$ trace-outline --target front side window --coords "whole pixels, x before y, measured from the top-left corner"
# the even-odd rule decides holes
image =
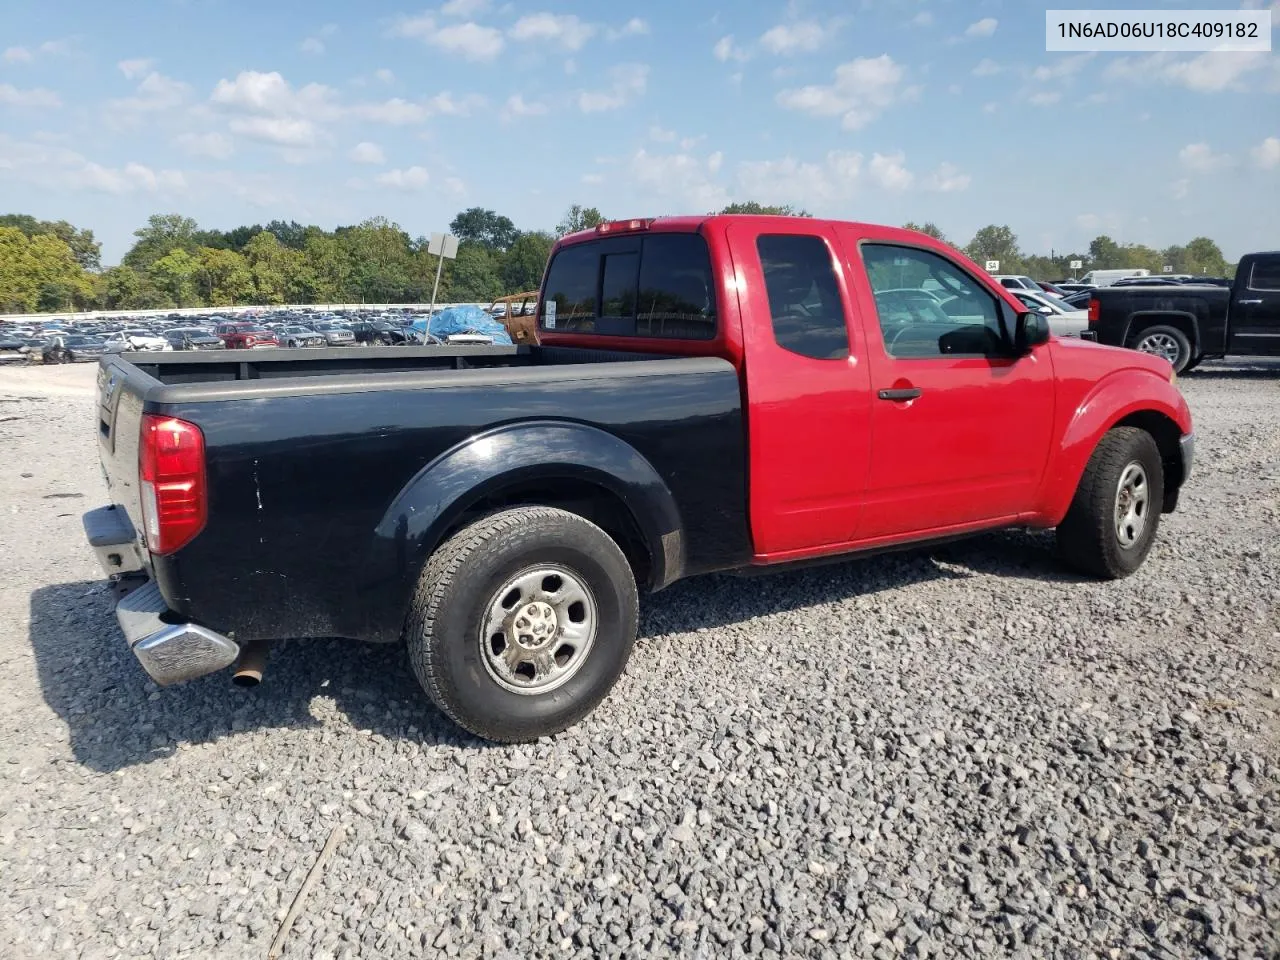
[[[758,236],[757,243],[769,304],[775,342],[781,347],[791,352],[816,359],[840,359],[848,356],[848,338],[843,307],[829,249],[821,237],[795,234],[779,234]]]
[[[861,251],[875,300],[886,351],[892,357],[917,358],[952,356],[998,357],[1009,354],[997,299],[960,267],[940,255],[922,249],[878,244],[863,244]]]

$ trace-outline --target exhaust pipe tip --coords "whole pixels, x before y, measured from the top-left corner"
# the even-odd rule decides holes
[[[233,669],[232,683],[237,687],[246,688],[255,687],[261,683],[266,666],[267,644],[262,641],[254,641],[247,644],[242,647]]]

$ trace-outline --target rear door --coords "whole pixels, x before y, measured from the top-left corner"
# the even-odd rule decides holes
[[[899,241],[897,232],[882,239],[870,227],[837,227],[850,262],[866,273],[859,277],[860,313],[865,317],[872,399],[872,450],[860,539],[893,538],[942,534],[949,528],[1006,520],[1031,510],[1049,453],[1055,397],[1050,344],[1041,345],[1025,356],[1013,357],[1008,345],[1017,311],[980,281],[969,267],[935,249]]]
[[[1242,264],[1233,289],[1231,308],[1231,352],[1252,355],[1280,355],[1280,253],[1257,254],[1250,263]]]
[[[749,435],[750,517],[756,555],[762,559],[781,559],[819,552],[856,538],[871,449],[869,375],[859,324],[849,322],[854,305],[830,227],[803,220],[768,222],[731,220],[727,228],[742,312]]]

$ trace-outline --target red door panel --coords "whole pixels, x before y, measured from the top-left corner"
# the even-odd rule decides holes
[[[1049,452],[1054,417],[1055,385],[1048,345],[1021,357],[972,355],[962,340],[956,356],[938,352],[984,327],[964,314],[980,302],[998,318],[1003,298],[956,260],[946,257],[939,269],[952,268],[974,286],[972,299],[951,297],[948,291],[917,271],[913,279],[870,278],[858,241],[902,244],[901,237],[880,241],[855,227],[836,227],[856,282],[860,314],[864,318],[870,374],[872,446],[865,502],[857,539],[922,535],[956,526],[1010,518],[1031,510]],[[937,306],[917,313],[910,301],[919,285]],[[920,245],[925,255],[915,259],[914,253],[896,261],[917,265],[943,255],[935,249]],[[897,313],[895,297],[909,302]],[[911,270],[903,267],[902,277],[912,278]]]
[[[750,519],[757,558],[776,559],[778,554],[801,553],[852,540],[857,532],[871,449],[869,379],[860,324],[849,324],[849,311],[853,302],[839,258],[834,255],[834,237],[828,227],[817,230],[826,247],[835,285],[828,295],[837,297],[849,343],[848,356],[818,359],[780,346],[775,335],[771,303],[757,242],[760,236],[814,237],[814,224],[780,222],[763,227],[746,223],[732,223],[726,228],[734,263],[739,301],[742,309],[749,439]]]

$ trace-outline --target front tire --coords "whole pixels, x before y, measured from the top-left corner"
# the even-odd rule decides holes
[[[602,701],[623,671],[636,638],[639,600],[634,577],[625,555],[604,531],[582,517],[555,508],[532,506],[505,510],[470,524],[437,549],[426,565],[404,629],[411,664],[418,680],[440,710],[461,727],[487,740],[522,743],[560,732],[579,721]]]
[[[1056,531],[1058,553],[1063,562],[1080,571],[1104,579],[1120,579],[1139,569],[1154,542],[1163,502],[1163,464],[1159,449],[1149,433],[1133,427],[1116,427],[1104,435],[1086,466],[1068,513]]]
[[[1134,350],[1162,357],[1170,362],[1176,373],[1183,373],[1192,362],[1193,350],[1189,339],[1183,331],[1169,325],[1157,325],[1143,329],[1133,339],[1131,345]]]

